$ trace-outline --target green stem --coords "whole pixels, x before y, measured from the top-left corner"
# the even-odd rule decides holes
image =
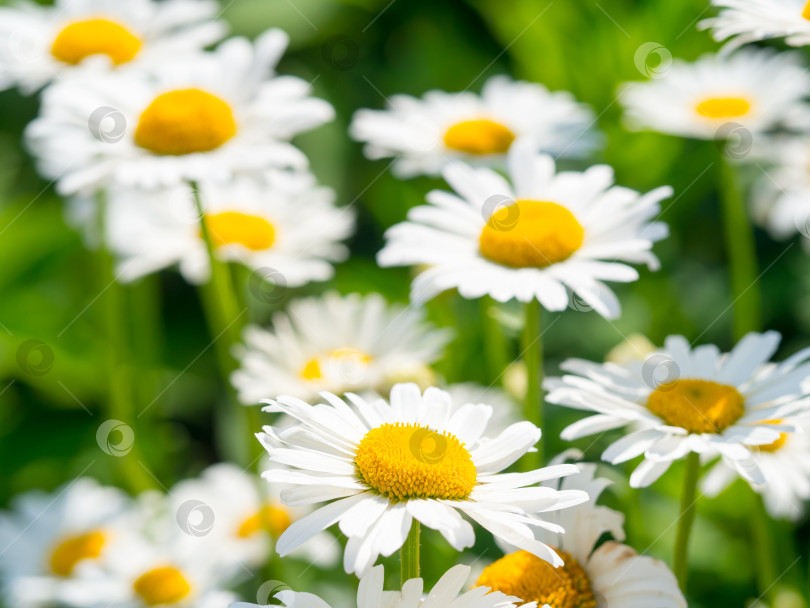
[[[499,322],[492,313],[497,311],[497,303],[490,296],[485,296],[480,299],[481,315],[481,321],[483,329],[484,357],[489,381],[494,383],[502,382],[504,371],[508,364],[509,360],[506,340]]]
[[[723,220],[723,225],[734,310],[734,337],[738,340],[749,332],[759,330],[761,326],[761,297],[758,281],[758,268],[753,230],[747,212],[743,195],[733,168],[721,153],[720,159],[719,186]]]
[[[419,578],[420,574],[420,537],[421,527],[419,521],[413,519],[412,526],[407,538],[400,551],[401,565],[401,582],[403,586],[406,581],[415,578]]]
[[[527,379],[526,391],[523,414],[525,419],[542,428],[544,419],[543,408],[542,380],[543,376],[543,352],[542,335],[540,330],[541,320],[541,308],[538,300],[534,299],[525,305],[525,323],[521,343],[522,354],[526,369]],[[543,453],[544,439],[536,447],[538,451],[534,453],[528,453],[521,460],[521,469],[525,471],[535,470],[543,465],[544,460]]]
[[[98,197],[98,215],[101,241],[100,254],[103,271],[104,292],[102,298],[104,306],[105,332],[109,348],[107,359],[109,365],[108,381],[107,415],[112,419],[121,421],[133,428],[135,423],[134,382],[131,350],[127,333],[130,317],[127,308],[127,295],[125,287],[116,280],[114,258],[107,245],[106,238],[106,221],[107,203],[105,195],[101,192]],[[131,492],[136,493],[155,487],[153,481],[141,465],[143,458],[140,452],[139,441],[142,437],[133,429],[135,442],[126,454],[118,455],[116,459],[125,482]]]
[[[699,454],[691,451],[686,459],[681,504],[675,547],[673,570],[681,588],[685,593],[687,574],[687,564],[689,540],[696,513],[697,488],[700,471],[700,461]]]
[[[773,534],[770,523],[770,517],[765,509],[761,496],[751,489],[752,511],[750,521],[754,555],[756,555],[756,567],[757,587],[764,600],[770,604],[771,597],[776,589],[774,584],[779,575],[773,543]]]

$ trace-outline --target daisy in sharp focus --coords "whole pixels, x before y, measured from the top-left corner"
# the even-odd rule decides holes
[[[626,83],[619,88],[619,99],[625,109],[625,121],[632,129],[645,129],[679,136],[703,139],[727,139],[739,125],[752,134],[762,133],[780,126],[789,126],[806,112],[802,101],[810,92],[810,76],[797,53],[777,53],[771,50],[756,50],[744,49],[730,56],[705,55],[694,62],[674,61],[668,72],[659,78],[644,82]]]
[[[193,536],[199,538],[203,550],[216,546],[225,558],[235,563],[256,567],[266,563],[275,540],[296,520],[308,514],[310,510],[281,505],[280,495],[285,486],[263,483],[261,479],[232,464],[220,463],[208,468],[197,478],[181,481],[173,487],[170,497],[172,512],[177,514],[178,521],[184,524]],[[340,545],[329,533],[321,533],[291,555],[321,567],[330,567],[337,563],[340,553]]]
[[[806,503],[810,497],[810,428],[807,419],[789,420],[776,420],[772,423],[781,426],[786,423],[796,428],[796,432],[782,432],[777,440],[771,443],[753,448],[754,456],[765,480],[764,484],[752,484],[752,488],[762,496],[766,509],[773,518],[798,521],[805,513]],[[722,460],[710,469],[701,480],[701,489],[704,494],[711,497],[716,496],[730,485],[738,476],[734,468]]]
[[[384,591],[384,566],[375,566],[361,579],[357,595],[357,608],[517,608],[518,604],[525,608],[537,608],[536,604],[523,604],[518,599],[481,587],[461,593],[470,573],[470,567],[462,565],[457,565],[446,572],[429,592],[425,595],[423,578],[410,579],[405,583],[400,591]],[[314,594],[284,590],[274,596],[287,608],[331,608],[329,604]],[[228,608],[261,608],[255,604],[236,601]]]
[[[602,455],[603,460],[616,464],[644,455],[644,459],[630,477],[631,487],[646,487],[658,479],[672,463],[692,452],[722,455],[729,466],[750,482],[761,484],[766,482],[755,448],[778,441],[781,433],[795,431],[795,426],[787,422],[774,425],[774,420],[781,420],[810,410],[810,401],[803,398],[808,392],[801,385],[810,375],[810,349],[802,350],[780,364],[768,363],[780,343],[780,334],[772,332],[749,333],[728,353],[723,355],[715,345],[702,345],[693,349],[685,338],[678,336],[667,337],[664,349],[648,356],[645,361],[632,361],[622,365],[611,363],[600,364],[571,358],[560,366],[570,375],[546,380],[548,402],[596,413],[569,426],[560,435],[568,441],[630,425],[629,433],[611,445]]]
[[[410,210],[407,221],[387,230],[385,246],[377,256],[381,266],[426,265],[412,284],[412,298],[419,303],[455,287],[464,298],[476,298],[487,294],[501,303],[514,298],[526,303],[536,298],[547,310],[558,311],[569,306],[569,289],[603,316],[614,319],[620,312],[619,300],[602,281],[633,282],[639,273],[627,263],[645,263],[655,270],[659,262],[651,250],[653,243],[667,237],[667,224],[651,221],[660,211],[660,201],[671,194],[671,188],[663,187],[644,195],[615,185],[613,171],[609,166],[594,166],[582,173],[570,172],[555,173],[555,162],[548,156],[535,153],[530,145],[514,145],[508,159],[511,184],[492,169],[475,169],[459,162],[448,166],[443,176],[456,193],[433,191],[426,197],[430,204]]]
[[[12,500],[10,511],[0,511],[0,586],[5,605],[27,608],[50,605],[65,600],[78,585],[75,576],[80,566],[100,560],[120,542],[114,524],[126,512],[130,502],[124,493],[116,488],[103,487],[91,478],[79,478],[50,493],[36,491],[25,493]]]
[[[542,84],[514,81],[505,76],[494,76],[486,82],[480,96],[470,92],[452,93],[432,90],[419,99],[406,95],[393,95],[385,111],[362,109],[355,114],[350,130],[352,138],[366,143],[365,153],[371,160],[394,156],[393,172],[400,177],[410,177],[421,174],[438,175],[447,163],[461,159],[473,164],[500,164],[513,143],[521,139],[531,139],[538,150],[560,156],[583,156],[595,147],[598,139],[591,129],[596,120],[590,107],[577,102],[568,92],[550,92]]]
[[[728,52],[741,46],[756,41],[783,37],[788,45],[798,47],[810,44],[810,2],[806,0],[712,0],[712,5],[722,9],[717,16],[701,21],[698,25],[699,29],[711,28],[714,39],[718,41],[728,40],[723,52]]]
[[[566,563],[558,568],[526,552],[504,547],[508,554],[486,567],[477,580],[477,584],[536,603],[546,608],[605,608],[628,606],[663,608],[686,608],[687,604],[673,574],[662,561],[639,555],[630,547],[621,543],[625,537],[623,529],[624,516],[619,512],[595,504],[602,491],[610,484],[609,480],[595,477],[596,465],[579,463],[580,474],[542,484],[555,489],[584,491],[591,497],[587,503],[548,515],[549,519],[566,530],[565,534],[537,530],[536,537],[554,547]],[[599,540],[607,532],[613,537],[600,545]],[[551,462],[562,462],[559,458]]]
[[[171,0],[159,2],[152,0],[58,0],[50,7],[23,0],[0,9],[0,38],[4,41],[0,48],[0,89],[18,86],[23,93],[32,93],[50,81],[86,67],[88,58],[101,71],[117,68],[150,69],[169,59],[198,51],[222,38],[227,30],[225,23],[214,19],[220,11],[219,3],[206,0]]]
[[[542,431],[527,421],[512,425],[495,438],[483,437],[492,411],[487,405],[453,404],[446,392],[430,387],[422,394],[415,384],[394,385],[389,403],[381,399],[370,401],[348,394],[348,403],[329,393],[321,393],[326,402],[314,406],[290,397],[280,397],[264,410],[284,413],[298,421],[283,428],[266,427],[258,436],[273,461],[289,469],[264,472],[267,481],[290,484],[292,488],[282,492],[282,501],[291,506],[330,502],[288,527],[275,546],[282,557],[334,523],[348,539],[344,556],[344,570],[363,576],[380,556],[390,556],[402,547],[415,520],[438,532],[458,551],[473,545],[475,537],[472,525],[460,516],[462,512],[497,537],[559,566],[563,560],[549,547],[533,538],[533,527],[562,531],[539,515],[588,501],[585,492],[534,486],[539,482],[577,473],[575,465],[558,465],[524,473],[500,473],[535,446]]]
[[[310,96],[311,85],[296,77],[275,75],[274,69],[289,41],[283,31],[274,28],[260,35],[253,44],[243,38],[230,38],[212,51],[166,60],[154,70],[111,74],[107,76],[81,75],[57,83],[45,90],[40,115],[26,129],[27,140],[43,175],[56,180],[60,194],[90,193],[113,185],[150,188],[176,185],[185,181],[224,181],[242,173],[256,174],[274,167],[306,168],[308,159],[288,141],[294,136],[331,120],[335,112],[327,102]]]
[[[283,394],[302,399],[316,398],[321,390],[337,394],[375,390],[385,394],[397,382],[420,379],[433,381],[433,373],[428,366],[441,357],[444,347],[451,338],[450,330],[440,330],[425,321],[424,311],[416,308],[389,304],[378,294],[343,296],[332,291],[321,296],[292,301],[286,311],[275,313],[271,329],[249,326],[244,332],[244,344],[236,352],[241,367],[230,378],[243,404],[252,405],[270,397]]]
[[[350,236],[354,228],[354,212],[334,206],[334,194],[331,189],[317,186],[311,174],[278,171],[261,179],[243,176],[226,183],[199,182],[199,194],[205,214],[204,220],[217,256],[221,261],[241,263],[284,287],[300,286],[310,282],[327,280],[334,275],[333,264],[347,258],[349,249],[340,242]],[[164,268],[177,265],[185,278],[194,284],[206,281],[210,274],[209,259],[192,190],[188,185],[180,185],[173,188],[150,191],[128,188],[114,188],[109,191],[106,217],[108,246],[118,257],[118,276],[123,281],[129,281]]]

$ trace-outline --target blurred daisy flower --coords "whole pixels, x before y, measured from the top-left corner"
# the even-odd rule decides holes
[[[199,182],[199,194],[204,212],[204,221],[217,257],[224,262],[236,262],[247,266],[281,289],[331,278],[334,273],[333,264],[348,258],[348,248],[340,242],[354,231],[354,214],[351,209],[335,207],[333,190],[318,186],[310,174],[278,171],[263,179],[241,176],[228,183]],[[119,187],[109,190],[106,218],[108,246],[119,258],[118,275],[122,281],[129,281],[164,268],[177,265],[185,278],[194,284],[206,281],[210,274],[209,258],[192,189],[186,184],[172,188],[149,191]]]
[[[76,574],[81,567],[100,560],[110,551],[114,551],[120,540],[114,530],[115,521],[123,516],[129,505],[129,499],[119,489],[100,486],[94,479],[79,478],[50,493],[34,491],[19,495],[11,503],[11,511],[0,512],[0,572],[3,603],[9,606],[30,607],[52,605],[78,598],[93,591],[77,581]]]
[[[524,608],[537,608],[536,604],[523,604],[517,599],[482,587],[461,593],[470,573],[470,567],[458,564],[446,572],[427,595],[424,595],[424,583],[422,578],[409,579],[402,587],[401,591],[384,591],[384,566],[375,566],[361,579],[357,595],[357,608],[516,608],[520,605]],[[274,596],[287,608],[331,608],[329,604],[313,594],[284,590]],[[236,601],[228,608],[261,608],[255,604]]]
[[[371,159],[395,157],[393,168],[395,174],[404,178],[421,174],[438,175],[447,163],[460,158],[470,163],[488,165],[499,164],[514,142],[527,137],[536,143],[536,148],[557,156],[584,156],[596,146],[597,138],[591,127],[597,120],[589,107],[577,102],[568,92],[549,92],[543,85],[512,80],[504,76],[494,76],[486,82],[480,96],[470,92],[452,93],[431,90],[420,99],[405,95],[393,95],[385,111],[363,109],[356,113],[349,131],[353,138],[366,143],[365,154]]]
[[[728,40],[723,52],[729,52],[743,45],[756,41],[783,37],[788,45],[796,47],[810,44],[810,3],[806,0],[712,0],[712,5],[722,9],[718,16],[703,20],[698,25],[699,29],[711,28],[714,39],[718,41]]]
[[[810,426],[807,419],[783,420],[776,419],[771,423],[780,427],[786,425],[797,428],[795,432],[781,432],[774,442],[752,448],[758,466],[762,472],[765,484],[752,484],[752,488],[762,496],[766,508],[772,517],[779,519],[799,520],[805,512],[805,503],[810,497]],[[721,460],[705,474],[701,481],[701,489],[704,494],[711,497],[716,496],[731,484],[738,477],[735,468]]]
[[[0,37],[4,42],[0,49],[0,90],[16,86],[24,93],[32,93],[52,80],[77,71],[77,66],[85,67],[91,62],[104,70],[116,67],[147,69],[160,65],[169,59],[198,51],[222,38],[227,30],[225,22],[212,20],[221,11],[218,2],[204,0],[171,0],[160,2],[152,0],[56,0],[52,7],[23,1],[0,9]]]
[[[434,377],[428,366],[439,358],[451,335],[448,330],[440,330],[425,321],[424,311],[416,308],[388,304],[380,294],[342,296],[335,292],[291,302],[286,311],[274,314],[272,330],[249,325],[244,332],[244,345],[236,352],[241,367],[230,377],[242,403],[252,405],[279,395],[288,395],[301,399],[315,398],[321,390],[338,394],[374,390],[384,395],[396,382]]]
[[[243,38],[232,38],[220,44],[215,51],[167,60],[150,73],[140,72],[115,73],[107,76],[78,76],[55,84],[44,92],[40,116],[27,127],[26,136],[43,175],[56,181],[61,194],[88,193],[114,185],[145,187],[172,186],[184,181],[225,181],[240,173],[257,173],[273,167],[307,167],[305,154],[289,143],[290,137],[331,120],[335,112],[327,102],[309,96],[311,87],[303,80],[288,76],[274,76],[274,70],[289,41],[286,33],[274,28],[259,36],[253,44]]]
[[[262,483],[259,478],[232,464],[220,463],[207,468],[199,477],[182,481],[174,486],[170,496],[172,512],[177,514],[177,520],[190,535],[199,539],[202,550],[217,550],[226,559],[253,567],[264,565],[269,557],[273,542],[296,520],[308,514],[312,509],[283,506],[280,496],[284,486]],[[330,567],[337,563],[340,553],[338,541],[326,533],[318,535],[291,555],[321,567]]]
[[[336,523],[348,539],[344,556],[345,571],[364,575],[380,555],[390,556],[403,545],[415,520],[439,532],[456,551],[472,546],[476,538],[471,524],[459,515],[463,513],[499,538],[559,566],[563,561],[551,548],[534,538],[532,529],[539,527],[563,531],[537,515],[577,505],[589,499],[583,491],[536,487],[536,483],[578,472],[575,465],[558,465],[524,473],[500,473],[529,451],[541,437],[540,429],[526,421],[512,425],[493,439],[483,437],[492,409],[485,405],[453,404],[446,392],[430,387],[422,394],[415,384],[394,385],[389,402],[382,400],[367,401],[355,395],[348,395],[350,404],[329,393],[321,393],[328,404],[311,405],[290,397],[281,397],[264,411],[284,413],[298,421],[284,428],[265,427],[259,437],[273,461],[290,469],[265,471],[266,480],[295,486],[281,494],[285,503],[293,505],[330,502],[287,528],[275,547],[282,557],[322,530]]]
[[[640,276],[628,263],[644,263],[656,270],[659,262],[651,250],[653,243],[668,236],[665,223],[650,221],[660,213],[660,201],[672,193],[670,187],[661,187],[645,195],[614,185],[614,172],[609,166],[594,166],[584,172],[555,172],[555,162],[548,156],[535,153],[529,145],[514,145],[508,159],[511,184],[495,171],[458,163],[448,166],[443,175],[456,194],[436,190],[427,195],[429,205],[412,208],[406,221],[386,231],[386,245],[377,256],[381,266],[423,265],[427,267],[413,281],[411,297],[421,303],[448,289],[457,288],[463,298],[476,298],[487,294],[501,303],[514,298],[526,303],[536,298],[549,311],[563,310],[570,304],[569,290],[604,317],[616,318],[621,308],[615,295],[602,281],[633,282]]]
[[[810,76],[796,53],[777,53],[770,50],[752,50],[744,49],[730,56],[705,55],[693,63],[675,60],[669,70],[659,78],[644,82],[626,83],[619,88],[619,100],[625,108],[626,123],[633,129],[645,129],[674,135],[704,139],[728,139],[740,126],[750,134],[761,133],[783,125],[789,125],[806,112],[801,100],[810,93]]]
[[[726,463],[751,483],[766,483],[756,447],[772,444],[784,433],[797,430],[792,423],[774,424],[774,420],[783,420],[810,409],[810,401],[802,398],[807,392],[801,385],[810,375],[810,349],[802,350],[779,365],[768,363],[780,343],[780,334],[772,332],[750,333],[741,340],[729,354],[722,354],[715,345],[703,345],[692,349],[685,338],[678,336],[667,337],[664,349],[647,357],[645,361],[634,361],[621,365],[610,363],[600,364],[571,358],[560,366],[571,375],[546,380],[548,402],[596,413],[567,427],[561,435],[566,441],[631,425],[630,432],[610,446],[602,455],[603,460],[616,464],[644,455],[644,459],[630,477],[631,487],[646,487],[658,479],[672,463],[692,452],[722,455]]]
[[[595,477],[596,466],[592,464],[579,464],[580,473],[561,480],[546,482],[542,485],[557,490],[580,490],[591,496],[588,502],[569,509],[549,514],[548,519],[565,530],[565,535],[538,529],[536,537],[555,548],[566,564],[557,568],[525,551],[511,552],[513,548],[505,547],[508,555],[485,567],[476,584],[546,606],[557,608],[591,608],[628,605],[662,608],[686,608],[687,604],[673,574],[662,561],[639,555],[630,547],[621,543],[625,537],[623,529],[624,516],[619,512],[594,504],[610,481]],[[598,545],[601,538],[607,532],[613,539]]]

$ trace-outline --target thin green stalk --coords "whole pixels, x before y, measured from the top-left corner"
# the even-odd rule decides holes
[[[700,471],[700,459],[698,453],[690,452],[686,459],[681,504],[675,547],[673,566],[673,570],[681,588],[685,592],[686,587],[688,548],[690,536],[696,513],[697,488]]]
[[[758,268],[753,230],[747,212],[743,195],[733,168],[722,153],[720,157],[719,185],[723,222],[723,228],[727,254],[727,263],[729,270],[734,312],[734,335],[737,340],[752,331],[758,331],[761,327],[761,295],[758,283]]]
[[[749,520],[753,544],[753,552],[756,556],[756,569],[757,587],[765,602],[771,603],[772,596],[777,589],[775,583],[779,578],[779,570],[776,563],[770,517],[766,510],[760,495],[751,490],[752,508]]]
[[[421,527],[419,521],[414,519],[408,536],[400,551],[401,565],[401,580],[402,586],[407,581],[414,578],[419,578],[420,574],[420,537]]]
[[[521,348],[527,376],[526,392],[524,406],[524,418],[542,429],[544,419],[542,386],[543,372],[543,352],[542,335],[540,330],[541,322],[541,308],[538,300],[534,299],[525,305],[525,323],[521,343]],[[544,438],[536,447],[538,451],[534,453],[528,453],[521,460],[521,470],[530,471],[542,467],[544,460],[543,454]]]
[[[497,304],[490,296],[485,296],[480,299],[481,321],[483,330],[484,352],[484,359],[489,382],[502,382],[505,369],[509,362],[507,347],[507,342],[499,322],[492,313],[497,311]]]

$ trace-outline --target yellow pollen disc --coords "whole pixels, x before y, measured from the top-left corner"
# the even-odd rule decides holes
[[[461,442],[452,434],[436,432],[426,427],[409,424],[396,423],[383,425],[372,429],[361,440],[356,453],[355,462],[360,480],[382,496],[394,501],[422,498],[461,500],[467,499],[477,483],[477,472],[470,454]]]
[[[683,428],[692,433],[720,433],[741,418],[744,412],[744,398],[734,387],[705,380],[681,379],[660,386],[648,396],[647,407],[652,413],[658,416],[669,425]]]
[[[810,1],[805,4],[805,5],[802,12],[802,17],[805,19],[810,20]]]
[[[237,212],[230,211],[206,216],[205,221],[213,243],[215,247],[234,244],[238,244],[254,251],[265,250],[271,248],[275,241],[276,232],[274,226],[264,218]]]
[[[570,554],[557,550],[558,554],[563,558],[565,565],[559,568],[555,568],[547,562],[525,551],[520,551],[507,555],[486,567],[476,582],[476,586],[484,586],[511,596],[516,596],[527,602],[537,601],[538,607],[547,604],[556,608],[596,608],[597,604],[591,586],[590,580],[582,567]]]
[[[102,18],[96,18],[72,23],[63,28],[58,34],[52,43],[51,52],[55,58],[67,64],[76,65],[89,56],[100,54],[107,55],[116,66],[131,61],[137,54],[141,47],[141,40],[122,25],[110,20]]]
[[[770,444],[762,445],[756,447],[759,451],[772,453],[777,451],[782,448],[786,444],[789,435],[786,433],[780,433],[780,435],[775,441]],[[769,424],[781,424],[782,420],[777,419],[775,420],[764,421]]]
[[[340,347],[329,352],[325,358],[317,357],[313,358],[306,363],[300,372],[300,376],[304,379],[310,381],[316,381],[323,378],[322,363],[334,362],[338,364],[355,365],[359,367],[366,367],[371,361],[371,357],[367,354],[357,349],[348,347]]]
[[[447,147],[454,150],[476,155],[502,154],[508,151],[515,137],[511,130],[503,125],[487,119],[480,119],[461,122],[449,127],[444,136],[444,142]]]
[[[272,505],[265,505],[260,511],[244,520],[237,530],[237,536],[241,538],[248,538],[261,531],[269,532],[274,538],[278,538],[292,523],[291,518],[287,510],[280,506]]]
[[[164,566],[148,571],[140,576],[133,584],[134,590],[148,606],[152,606],[177,603],[187,596],[191,591],[191,586],[182,573],[176,568],[169,566]]]
[[[185,89],[167,92],[156,97],[140,116],[135,132],[134,138],[137,145],[159,155],[181,155],[214,150],[230,140],[238,131],[231,107],[223,100],[207,92],[197,89]]]
[[[743,98],[728,97],[726,98],[708,98],[696,104],[695,108],[698,114],[706,118],[715,119],[722,119],[742,117],[749,113],[751,106],[750,102]]]
[[[529,200],[519,200],[509,206],[500,208],[490,217],[479,238],[479,247],[483,256],[496,263],[516,268],[531,267],[545,267],[565,260],[581,247],[584,239],[584,229],[573,214],[565,207],[552,202]]]
[[[50,569],[55,575],[67,577],[71,575],[76,565],[84,559],[94,559],[99,557],[105,543],[105,535],[99,531],[93,531],[88,533],[66,538],[54,547],[50,556]]]

